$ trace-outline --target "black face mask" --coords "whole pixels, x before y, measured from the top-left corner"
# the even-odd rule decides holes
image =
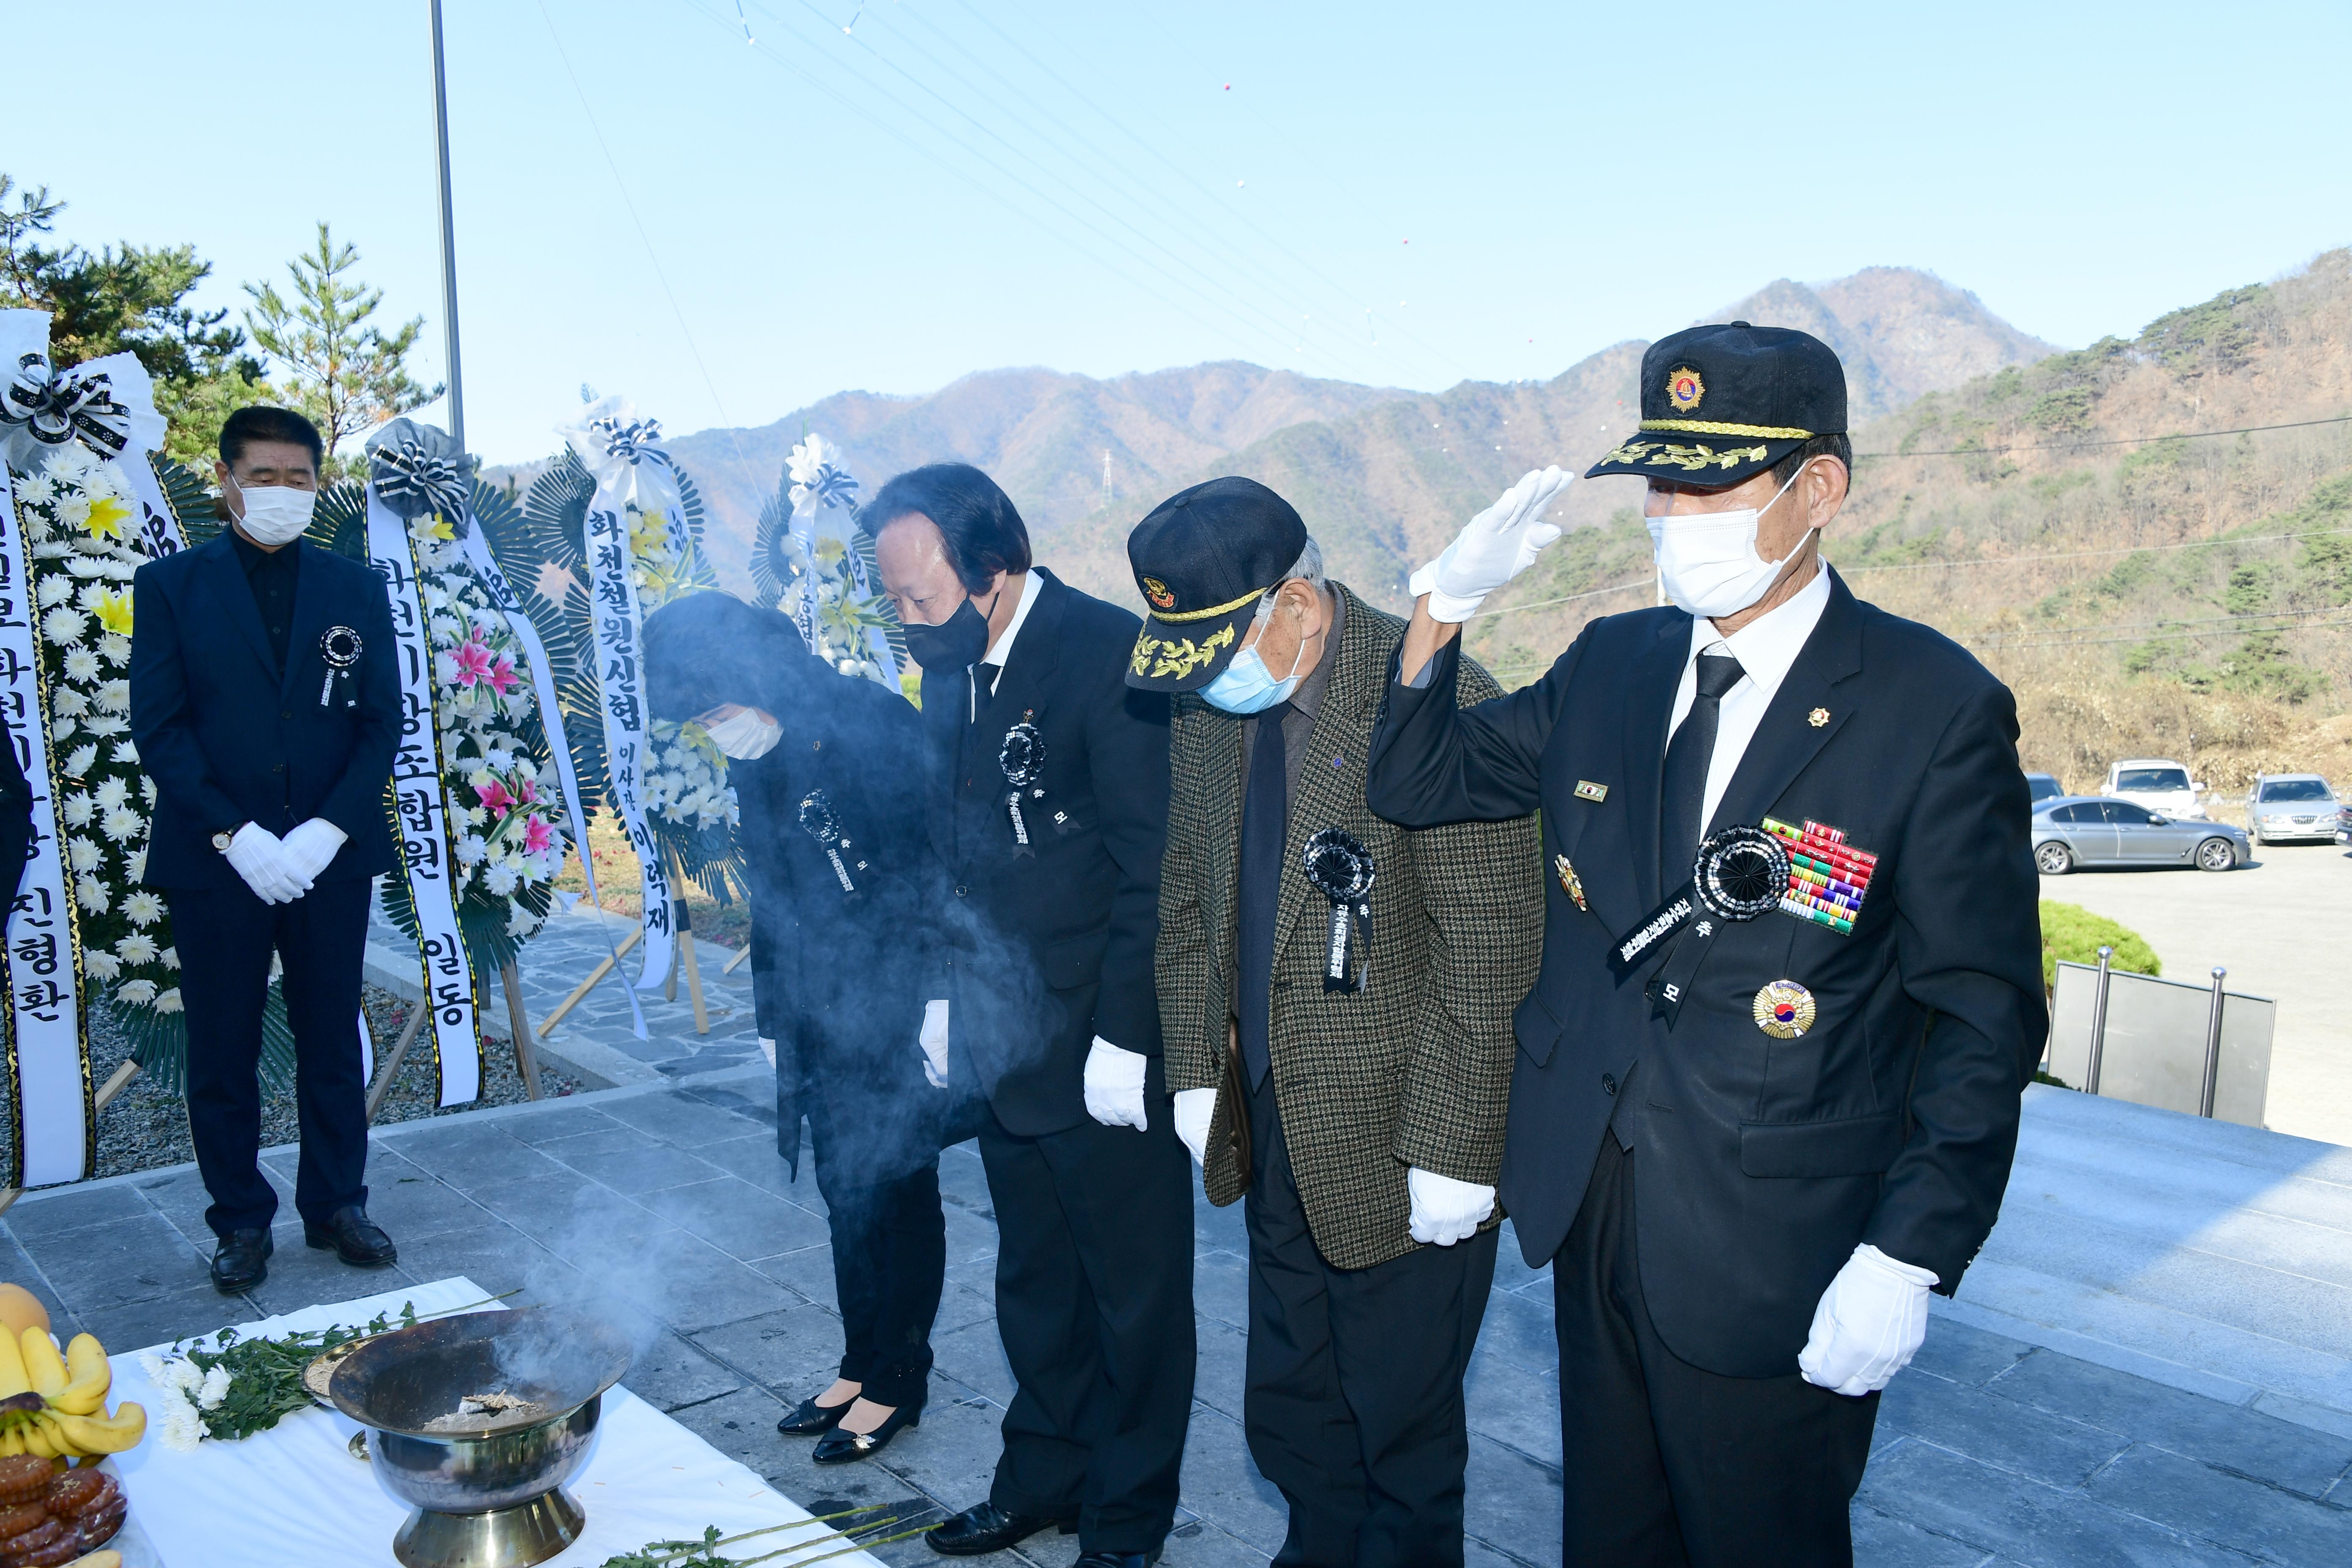
[[[987,620],[967,597],[946,622],[935,626],[907,624],[901,626],[909,656],[926,671],[960,669],[979,662],[990,644]],[[992,613],[997,601],[992,598]]]

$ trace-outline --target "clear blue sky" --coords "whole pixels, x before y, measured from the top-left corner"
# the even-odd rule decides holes
[[[839,388],[924,393],[975,369],[1029,363],[1103,375],[1227,357],[1410,387],[1551,375],[1601,345],[1676,328],[1779,276],[1821,280],[1878,262],[1929,268],[2030,332],[2077,345],[2352,241],[2352,164],[2342,119],[2352,11],[2340,5],[1886,6],[1280,4],[1268,0],[446,0],[469,437],[494,461],[543,454],[584,383],[629,395],[674,431],[764,421]],[[438,375],[439,303],[425,3],[125,3],[106,9],[16,4],[0,23],[14,75],[41,86],[7,118],[0,169],[69,200],[60,232],[80,241],[194,242],[216,267],[207,300],[242,305],[239,281],[276,274],[322,216],[360,247],[391,316],[428,318],[421,370]]]

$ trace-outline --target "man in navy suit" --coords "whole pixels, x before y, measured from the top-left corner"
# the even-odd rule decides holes
[[[403,718],[385,587],[373,570],[303,541],[318,489],[323,443],[311,422],[292,411],[257,405],[235,412],[222,427],[215,472],[227,526],[210,542],[145,563],[136,572],[130,690],[133,742],[158,792],[143,881],[163,891],[172,916],[188,1035],[188,1097],[192,1139],[212,1203],[205,1217],[220,1239],[210,1274],[222,1292],[246,1291],[266,1279],[277,1195],[257,1167],[260,1107],[257,1070],[272,951],[282,958],[284,995],[297,1052],[300,1156],[295,1195],[307,1243],[363,1268],[394,1261],[394,1243],[366,1215],[365,1052],[358,1032],[361,975],[372,879],[395,864],[384,800]]]
[[[1851,463],[1843,368],[1829,347],[1802,332],[1730,322],[1662,339],[1643,357],[1640,428],[1590,471],[1642,477],[1666,605],[1593,621],[1534,686],[1465,709],[1454,704],[1459,624],[1559,532],[1540,518],[1566,476],[1531,473],[1412,580],[1418,599],[1367,770],[1372,809],[1412,828],[1541,811],[1549,898],[1541,973],[1514,1017],[1518,1049],[1499,1189],[1530,1266],[1553,1265],[1564,1432],[1565,1562],[1623,1565],[1850,1563],[1849,1503],[1864,1472],[1880,1391],[1921,1344],[1930,1291],[1952,1294],[1999,1213],[2029,1081],[2046,1034],[2028,805],[2011,694],[1961,647],[1856,599],[1819,557],[1817,540],[1845,500]]]

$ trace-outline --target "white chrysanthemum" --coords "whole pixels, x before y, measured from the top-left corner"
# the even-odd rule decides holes
[[[490,769],[502,773],[511,770],[516,763],[512,752],[501,747],[494,747],[486,752],[485,760]]]
[[[165,1014],[175,1014],[183,1011],[182,993],[177,986],[158,993],[152,1004],[156,1012]]]
[[[118,1000],[133,1005],[145,1005],[152,1002],[158,991],[152,982],[143,979],[134,979],[121,984],[115,993]]]
[[[197,1396],[197,1404],[201,1409],[211,1410],[220,1405],[229,1390],[233,1378],[225,1365],[216,1364],[205,1373]]]
[[[122,778],[109,778],[99,785],[92,797],[99,807],[108,810],[119,808],[125,805],[129,798],[129,785]]]
[[[68,774],[78,777],[87,775],[95,764],[98,749],[95,744],[86,744],[78,748],[68,754],[65,770]],[[52,736],[53,741],[58,737]]]
[[[89,700],[82,690],[72,686],[60,684],[52,693],[51,710],[55,717],[76,717],[88,713],[90,706]]]
[[[184,1453],[196,1451],[205,1435],[201,1415],[194,1405],[184,1398],[175,1394],[163,1399],[157,1425],[158,1438],[167,1449]]]
[[[90,975],[101,981],[111,981],[119,976],[121,967],[121,962],[112,954],[94,949],[85,951],[83,958],[84,966]]]
[[[153,892],[139,888],[127,896],[123,904],[124,918],[135,926],[143,927],[153,924],[163,917],[165,910],[161,900]]]
[[[142,964],[153,962],[158,955],[159,949],[153,938],[143,932],[134,932],[122,938],[116,944],[115,952],[125,963]]]
[[[80,721],[73,716],[59,714],[54,716],[49,730],[49,740],[54,744],[71,738],[80,727]]]
[[[36,507],[45,507],[56,497],[56,487],[53,481],[45,475],[36,475],[20,482],[16,488],[17,496],[27,504]]]
[[[117,844],[122,844],[140,837],[145,830],[146,821],[139,813],[125,807],[106,812],[101,826],[107,837]]]
[[[85,874],[77,878],[75,887],[75,899],[82,909],[93,914],[108,913],[112,905],[111,896],[107,889],[95,877]]]
[[[134,742],[127,740],[118,740],[112,748],[111,755],[118,765],[135,767],[141,764],[141,758]],[[153,804],[156,798],[156,787],[152,778],[142,777],[141,786],[143,796],[150,805]]]
[[[66,654],[64,664],[65,672],[69,679],[85,684],[97,680],[101,673],[98,655],[85,648],[73,648]]]
[[[95,808],[94,804],[87,793],[77,792],[65,799],[61,810],[68,826],[78,827],[85,826],[91,820]]]
[[[459,838],[457,847],[457,856],[460,864],[467,867],[472,867],[482,861],[488,854],[488,848],[484,839],[478,835],[467,834]]]
[[[158,955],[159,960],[166,970],[176,971],[181,968],[181,961],[175,947],[168,947],[161,950]]]
[[[122,717],[108,714],[99,714],[81,720],[81,728],[89,733],[101,737],[110,737],[127,732],[130,728],[129,721]]]
[[[77,496],[61,497],[50,510],[51,515],[58,524],[70,528],[81,528],[87,521],[90,510],[90,502],[86,497]]]
[[[68,606],[60,605],[46,612],[41,620],[41,629],[44,637],[53,645],[67,647],[78,644],[88,629],[88,617],[80,612]]]
[[[504,897],[513,892],[520,880],[520,876],[513,867],[505,863],[491,865],[483,875],[484,886],[492,896]]]
[[[131,641],[129,637],[116,634],[108,634],[99,640],[99,653],[107,662],[119,667],[128,665],[131,652]],[[72,670],[69,658],[68,673]]]
[[[143,846],[128,852],[125,856],[126,877],[129,881],[135,884],[143,879],[148,849]]]
[[[49,575],[42,578],[37,590],[37,599],[41,607],[47,608],[68,601],[74,595],[74,584],[69,577]]]
[[[66,853],[67,864],[75,872],[85,872],[96,869],[103,858],[102,852],[97,844],[85,837],[75,836],[68,838]]]
[[[95,700],[100,707],[117,712],[127,710],[130,700],[130,684],[127,679],[116,679],[103,683],[96,689]]]

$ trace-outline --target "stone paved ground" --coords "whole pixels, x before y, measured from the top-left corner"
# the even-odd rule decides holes
[[[940,1369],[924,1424],[869,1464],[820,1471],[772,1426],[791,1403],[825,1384],[839,1347],[823,1205],[806,1172],[793,1184],[774,1154],[766,1073],[736,1067],[571,1100],[382,1130],[374,1141],[372,1207],[402,1245],[401,1275],[421,1280],[464,1273],[491,1291],[523,1286],[527,1300],[614,1300],[650,1311],[661,1327],[628,1384],[803,1503],[898,1501],[909,1510],[956,1509],[984,1496],[1009,1381],[992,1321],[994,1226],[977,1154],[966,1144],[942,1155],[950,1246],[949,1286],[935,1336]],[[1889,1390],[1856,1516],[1858,1560],[1873,1568],[2013,1563],[2085,1568],[2352,1563],[2352,1440],[1937,1318],[1918,1363]],[[358,1274],[302,1247],[290,1204],[291,1151],[267,1159],[285,1199],[272,1276],[248,1303],[223,1300],[204,1281],[203,1190],[188,1167],[28,1195],[0,1222],[0,1277],[33,1282],[57,1312],[120,1349],[386,1287],[384,1274]],[[1548,1277],[1516,1265],[1509,1241],[1471,1375],[1470,1562],[1558,1564],[1559,1436]],[[1200,1208],[1198,1221],[1199,1385],[1171,1568],[1264,1563],[1282,1534],[1279,1500],[1254,1472],[1239,1428],[1245,1268],[1238,1211]],[[1068,1563],[1074,1543],[1047,1536],[1004,1562]],[[898,1563],[937,1561],[917,1542],[884,1550]]]

